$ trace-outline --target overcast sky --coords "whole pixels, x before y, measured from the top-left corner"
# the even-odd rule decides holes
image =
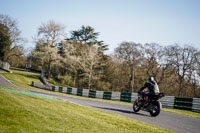
[[[149,43],[153,42],[158,43],[164,46],[167,45],[171,45],[177,43],[183,45],[188,44],[200,49],[200,0],[0,0],[0,14],[5,14],[17,19],[19,28],[22,32],[22,36],[26,38],[29,42],[26,44],[26,48],[35,46],[32,37],[37,34],[37,30],[41,23],[45,23],[49,20],[53,20],[66,26],[66,31],[69,35],[70,31],[79,29],[82,25],[91,26],[98,32],[100,32],[99,40],[102,40],[109,45],[109,54],[123,41],[132,41],[138,43]]]

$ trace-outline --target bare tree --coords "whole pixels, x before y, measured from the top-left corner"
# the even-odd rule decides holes
[[[171,64],[167,63],[166,58],[166,52],[164,48],[158,44],[154,43],[148,43],[144,45],[144,60],[143,64],[145,67],[144,71],[145,70],[148,76],[153,76],[156,80],[158,84],[161,84],[166,78],[170,77],[171,74],[170,69],[168,69]]]
[[[137,44],[133,42],[122,42],[119,47],[115,49],[115,53],[117,56],[117,57],[122,59],[125,64],[126,62],[129,67],[130,74],[129,77],[130,77],[129,82],[129,89],[131,89],[133,93],[134,85],[134,75],[135,67],[138,63],[142,57],[141,54],[142,56],[141,49],[141,44]]]
[[[42,37],[48,45],[53,46],[55,46],[61,39],[60,37],[64,35],[64,29],[65,29],[64,25],[60,24],[57,23],[52,20],[51,20],[46,23],[42,23],[40,27],[38,29],[38,36],[42,36]]]
[[[190,81],[192,85],[193,95],[193,97],[200,97],[200,52],[198,49],[194,54],[196,65],[194,65],[194,69],[192,70],[194,70],[191,76]]]
[[[183,96],[185,84],[186,79],[189,74],[191,75],[190,73],[193,68],[193,67],[195,64],[195,55],[194,57],[195,49],[193,47],[189,46],[184,46],[183,48],[177,45],[173,45],[175,46],[171,46],[167,47],[168,51],[167,59],[168,63],[172,65],[173,66],[178,77],[178,85],[179,83],[178,90],[178,96]]]
[[[163,53],[163,48],[159,45],[155,43],[148,43],[144,45],[144,54],[145,52],[144,56],[145,60],[143,64],[144,64],[146,68],[146,72],[148,76],[152,76],[157,79],[158,82],[158,75],[161,70],[161,68],[163,65],[163,63],[162,58],[164,54]]]
[[[130,75],[129,71],[126,71],[130,68],[129,67],[126,62],[125,64],[123,60],[124,59],[118,58],[119,57],[115,54],[114,56],[114,53],[111,57],[112,59],[110,63],[112,71],[113,71],[112,76],[111,84],[112,88],[112,90],[119,91],[125,91],[128,89],[125,89],[128,83],[129,84],[130,82]]]
[[[54,46],[58,45],[56,44],[62,39],[60,38],[63,34],[64,36],[64,26],[55,22],[52,20],[51,20],[46,23],[47,24],[43,23],[38,29],[38,36],[40,37],[36,42],[36,48],[33,53],[33,57],[34,55],[36,58],[40,57],[40,60],[42,64],[42,69],[46,70],[48,78],[51,76],[51,68],[53,64],[59,58],[58,49]]]
[[[197,51],[195,55],[196,65],[197,74],[200,78],[200,51]]]

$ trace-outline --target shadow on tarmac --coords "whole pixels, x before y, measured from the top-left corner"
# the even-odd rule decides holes
[[[151,117],[151,116],[144,114],[138,113],[131,111],[130,111],[119,109],[107,108],[94,106],[92,107],[104,110],[109,110],[117,112],[120,112],[128,114],[134,114],[138,115]]]

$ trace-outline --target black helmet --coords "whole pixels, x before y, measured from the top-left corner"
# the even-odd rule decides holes
[[[149,76],[147,80],[147,81],[151,82],[149,81],[154,81],[154,78],[150,76]]]

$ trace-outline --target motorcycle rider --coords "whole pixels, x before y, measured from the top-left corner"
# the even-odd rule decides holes
[[[138,94],[142,94],[141,93],[146,87],[148,90],[148,92],[144,94],[143,93],[143,98],[145,101],[144,106],[146,103],[147,105],[150,98],[151,100],[151,97],[160,92],[159,89],[159,88],[156,82],[153,77],[149,76],[151,77],[148,77],[147,81],[142,88],[139,89]]]

